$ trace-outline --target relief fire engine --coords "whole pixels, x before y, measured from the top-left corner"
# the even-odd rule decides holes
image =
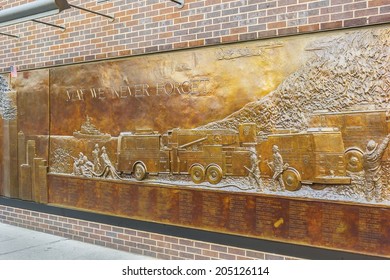
[[[126,174],[132,174],[139,181],[143,180],[148,175],[168,174],[177,175],[189,175],[194,183],[199,184],[206,181],[212,184],[218,184],[224,177],[231,176],[241,177],[248,176],[257,166],[261,177],[265,179],[274,177],[274,171],[269,163],[273,157],[272,147],[277,146],[285,164],[282,177],[286,189],[292,191],[300,190],[302,184],[307,184],[316,189],[323,189],[326,185],[351,184],[348,172],[358,172],[362,171],[363,150],[369,138],[379,141],[390,132],[390,121],[386,111],[361,111],[359,112],[321,113],[313,115],[309,124],[313,127],[303,131],[279,130],[267,135],[257,135],[256,124],[252,123],[240,124],[237,131],[226,129],[209,130],[205,129],[174,129],[163,134],[149,130],[138,130],[134,133],[130,132],[123,132],[119,135],[117,156],[117,170]],[[257,160],[253,160],[254,153]]]
[[[219,183],[224,176],[247,176],[248,172],[244,166],[250,166],[250,153],[246,148],[239,145],[237,132],[229,130],[203,130],[181,129],[175,129],[163,134],[146,130],[137,131],[134,133],[121,133],[119,137],[118,148],[118,156],[117,169],[125,173],[133,174],[137,180],[143,180],[147,174],[155,175],[164,173],[177,174],[189,174],[194,183],[200,183],[206,180],[213,185]]]

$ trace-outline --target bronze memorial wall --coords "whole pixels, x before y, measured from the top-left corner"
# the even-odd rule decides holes
[[[17,109],[15,116],[4,119],[1,125],[2,157],[2,195],[141,220],[238,235],[386,257],[390,257],[390,107],[390,29],[386,26],[373,27],[230,44],[22,72],[19,76],[3,83],[9,82],[11,90],[3,93],[1,115]]]

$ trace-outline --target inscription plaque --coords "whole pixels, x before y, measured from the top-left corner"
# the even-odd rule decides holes
[[[347,234],[348,230],[348,223],[347,221],[348,217],[346,217],[345,212],[340,206],[332,205],[323,205],[322,212],[322,237],[324,244],[330,245],[334,244],[337,245],[341,245],[347,243],[349,235]]]
[[[66,203],[71,205],[75,205],[76,207],[84,205],[83,204],[81,200],[83,196],[80,196],[76,183],[70,183],[67,197],[64,197],[64,199],[67,199]]]
[[[359,219],[358,228],[359,232],[358,239],[358,243],[364,250],[371,251],[376,252],[381,245],[381,241],[384,237],[382,234],[382,228],[383,224],[381,211],[377,209],[369,209],[359,209]]]
[[[223,222],[222,203],[218,194],[212,193],[207,192],[207,193],[202,194],[202,223],[209,227],[219,227],[221,222]]]
[[[133,184],[129,185],[125,182],[101,181],[98,186],[92,181],[68,176],[49,175],[50,203],[64,206],[90,210],[110,214],[114,210],[116,215],[143,220],[215,231],[225,233],[242,235],[278,241],[288,242],[380,256],[390,257],[390,211],[385,207],[372,208],[363,204],[343,204],[339,202],[311,200],[304,200],[297,198],[283,198],[261,194],[249,195],[245,193],[211,192],[197,188],[149,186]],[[122,203],[117,203],[112,209],[102,204],[110,202],[104,198],[112,194],[117,191],[117,199]],[[63,199],[73,193],[79,195],[79,200],[73,199]],[[129,198],[126,204],[124,197]],[[92,208],[91,201],[95,202]]]
[[[308,222],[310,218],[309,207],[307,203],[301,202],[290,201],[289,206],[288,212],[289,216],[288,221],[289,221],[289,225],[288,229],[290,238],[303,241],[307,241],[309,237],[308,236]]]
[[[172,205],[172,201],[175,201],[175,198],[172,198],[172,195],[177,195],[174,193],[168,194],[170,193],[159,190],[157,195],[155,208],[156,206],[156,213],[158,217],[162,220],[172,220],[173,216]]]
[[[245,197],[234,197],[234,196],[230,198],[229,207],[228,224],[228,228],[230,229],[241,228],[245,232],[248,228],[248,222],[249,218],[247,214],[247,198]]]
[[[138,194],[138,215],[140,216],[144,216],[146,212],[151,218],[154,217],[156,206],[155,202],[156,198],[155,194],[156,190],[148,187],[146,188],[139,189]]]
[[[116,203],[118,204],[118,209],[116,214],[119,214],[123,210],[123,214],[129,216],[133,216],[137,213],[138,209],[138,205],[137,201],[138,195],[138,188],[133,188],[129,186],[122,188],[118,188],[118,199]]]
[[[267,198],[257,197],[256,200],[256,232],[262,236],[276,236],[280,235],[281,229],[286,225],[284,225],[286,218],[283,212],[284,206],[282,201],[275,200],[271,198]]]
[[[99,182],[98,189],[98,193],[97,195],[102,203],[102,210],[105,212],[110,212],[115,213],[117,212],[118,202],[117,204],[118,198],[118,186],[112,186],[106,190],[105,189],[105,193],[108,195],[100,196],[101,192],[102,194],[101,188],[105,187],[100,183]]]
[[[193,195],[191,192],[185,191],[184,190],[179,192],[179,222],[183,224],[192,224],[192,223],[194,219],[194,206],[195,204],[193,199]]]

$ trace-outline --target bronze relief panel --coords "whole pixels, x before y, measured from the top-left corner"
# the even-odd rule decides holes
[[[381,27],[305,35],[148,55],[41,70],[24,72],[11,83],[17,94],[17,125],[3,127],[1,140],[8,148],[8,169],[17,163],[17,175],[9,176],[19,180],[19,198],[144,220],[255,237],[385,256],[390,256],[389,216],[390,194],[390,121],[389,28]],[[2,194],[15,193],[8,186]]]
[[[142,181],[158,184],[187,185],[201,188],[304,197],[371,203],[390,204],[388,147],[390,130],[389,99],[389,64],[388,60],[389,30],[385,28],[371,28],[347,33],[343,32],[268,40],[137,57],[126,59],[63,67],[50,70],[51,146],[51,172],[128,181]]]

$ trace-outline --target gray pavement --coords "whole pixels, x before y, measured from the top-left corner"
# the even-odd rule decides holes
[[[150,260],[154,258],[125,252],[109,248],[104,247],[81,242],[61,237],[35,231],[27,229],[0,223],[0,260]]]

